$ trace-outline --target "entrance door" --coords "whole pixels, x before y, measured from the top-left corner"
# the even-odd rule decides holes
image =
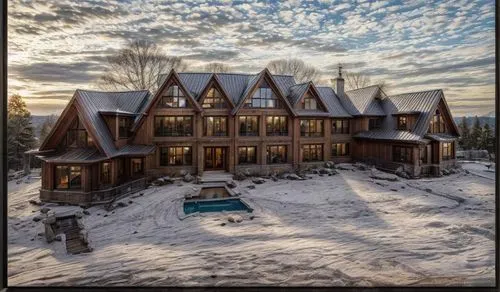
[[[223,170],[225,169],[226,153],[226,149],[221,147],[209,147],[205,148],[205,165],[204,169],[207,170]]]

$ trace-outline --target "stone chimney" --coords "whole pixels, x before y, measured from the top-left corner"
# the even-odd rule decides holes
[[[336,94],[339,96],[343,96],[344,94],[344,80],[342,77],[342,66],[340,63],[338,66],[338,77],[334,80],[336,80]]]

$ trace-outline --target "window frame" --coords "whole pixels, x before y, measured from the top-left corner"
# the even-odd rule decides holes
[[[369,121],[368,130],[376,130],[381,128],[382,120],[382,119],[378,117],[376,118],[369,118]]]
[[[288,163],[288,149],[287,145],[270,145],[266,146],[266,163],[269,164],[284,164]],[[272,154],[276,154],[276,156],[281,159],[278,161],[273,161],[273,159],[271,156]],[[283,153],[280,151],[284,149]]]
[[[332,134],[349,134],[350,132],[350,120],[348,119],[333,119],[332,124]],[[339,128],[337,126],[337,123],[340,123],[340,131]]]
[[[161,167],[170,166],[192,166],[193,156],[192,146],[165,146],[160,148],[160,159],[159,164]],[[181,158],[181,164],[176,163],[177,159],[175,159],[180,156]],[[173,159],[174,163],[171,163],[171,158]],[[180,154],[177,152],[181,152]]]
[[[214,87],[211,87],[204,99],[202,104],[202,108],[207,109],[223,109],[228,107],[228,104],[226,100],[221,94],[219,90]],[[207,102],[207,100],[211,100],[211,102]]]
[[[255,116],[250,115],[246,116],[238,116],[239,137],[240,136],[250,136],[254,137],[256,136],[260,136],[260,129],[259,124],[260,116]],[[248,131],[248,122],[250,118],[251,120],[250,126],[254,126],[253,121],[255,118],[256,124],[255,123],[256,131]],[[242,127],[244,124],[244,131],[242,131]],[[244,119],[244,122],[242,122],[242,119]]]
[[[350,143],[332,143],[331,154],[332,157],[345,157],[350,155]],[[338,147],[340,147],[340,153],[339,155]]]
[[[306,110],[316,110],[321,109],[318,107],[318,103],[315,97],[309,94],[306,94],[303,99],[302,104],[302,108]],[[312,104],[314,104],[314,107],[311,107]]]
[[[319,162],[324,161],[324,149],[323,144],[303,144],[302,146],[301,144],[302,154],[302,162]],[[316,159],[314,159],[311,156],[314,151]],[[308,154],[307,156],[306,158],[306,153]],[[307,153],[306,151],[307,148]]]
[[[407,130],[408,128],[408,117],[404,115],[400,116],[397,116],[397,129],[400,130]]]
[[[324,135],[324,120],[322,119],[300,119],[299,125],[300,129],[300,133],[301,137],[323,137]],[[318,128],[319,126],[320,130],[318,132]],[[307,124],[305,125],[302,124]]]
[[[256,89],[254,93],[250,97],[246,99],[243,107],[246,108],[283,108],[283,105],[280,99],[275,95],[273,90],[269,86],[263,85]],[[274,101],[274,106],[269,106],[269,101]]]
[[[442,142],[441,145],[441,157],[443,161],[450,160],[454,159],[454,153],[453,149],[454,145],[454,142]],[[448,152],[446,156],[445,153],[445,149],[447,150],[446,152]],[[446,147],[444,146],[447,145]]]
[[[106,162],[101,162],[99,165],[99,180],[101,185],[108,185],[112,184],[111,174],[112,172],[112,166],[110,161],[104,161]],[[105,165],[108,165],[108,169],[106,171],[105,169]],[[107,173],[107,176],[104,174]]]
[[[120,139],[124,138],[128,138],[130,136],[130,132],[129,131],[131,123],[131,119],[127,117],[118,117],[118,127],[119,125],[118,138]],[[122,121],[124,121],[124,125],[122,125]]]
[[[203,119],[203,136],[216,137],[223,137],[228,136],[228,120],[227,116],[205,116]],[[208,132],[209,120],[209,119],[213,119],[212,122],[213,123],[212,128],[212,132],[210,136]],[[222,120],[224,120],[224,124],[225,126],[223,130],[224,131],[221,131],[222,127]],[[217,120],[219,126],[219,130],[216,131]]]
[[[288,126],[288,116],[281,116],[277,115],[279,116],[266,116],[266,136],[287,136],[289,135]],[[269,120],[271,120],[271,123],[269,123]],[[278,128],[277,132],[276,128]]]
[[[79,165],[55,165],[54,172],[54,189],[59,190],[81,190],[82,188],[81,178],[82,174],[82,167]],[[58,182],[62,176],[58,175],[58,170],[59,169],[63,169],[59,173],[61,173],[66,177],[67,181],[67,187],[59,187],[60,185]],[[72,181],[73,179],[79,177],[79,184],[72,185]],[[72,175],[73,177],[75,172],[80,174],[76,176],[72,179]]]
[[[413,158],[413,147],[409,146],[403,146],[393,145],[392,150],[392,161],[395,162],[399,163],[412,164],[414,163]]]
[[[92,147],[94,144],[92,139],[83,125],[79,117],[78,116],[68,129],[65,135],[64,142],[67,148],[83,148]],[[86,137],[82,139],[82,134]],[[70,142],[71,138],[73,141]]]
[[[144,175],[145,171],[144,166],[144,158],[131,158],[130,161],[130,166],[131,176],[134,177],[140,176]],[[140,161],[140,171],[135,171],[135,165],[134,165],[136,161]]]
[[[174,116],[158,115],[154,117],[154,137],[189,137],[193,136],[194,128],[194,120],[193,116]],[[174,119],[172,131],[166,131],[170,129],[168,129],[166,124],[168,123],[168,119],[173,119]],[[188,129],[185,129],[186,120],[190,120]],[[163,122],[160,122],[160,128],[157,127],[158,124],[157,119],[163,119]],[[179,122],[180,119],[183,122]],[[177,129],[182,129],[181,131]]]
[[[159,107],[164,108],[187,108],[188,106],[188,102],[187,97],[182,90],[179,85],[175,84],[171,84],[167,90],[166,94],[162,95],[159,102]],[[183,101],[184,106],[180,106],[181,102],[182,99]],[[168,99],[173,99],[169,102]],[[172,89],[172,92],[169,91]]]
[[[255,146],[238,146],[238,163],[239,165],[256,164],[257,162],[257,147]],[[248,158],[252,156],[250,155],[249,154],[249,150],[252,149],[253,149],[253,159],[250,159]],[[242,157],[242,153],[244,153],[244,157]]]

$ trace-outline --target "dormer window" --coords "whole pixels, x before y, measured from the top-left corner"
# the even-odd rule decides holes
[[[130,118],[124,117],[119,117],[119,138],[128,138],[129,136],[129,131],[131,124],[132,120]]]
[[[308,94],[304,97],[303,102],[303,109],[311,110],[315,110],[318,109],[318,106],[315,98]]]
[[[267,84],[263,84],[260,88],[257,88],[252,97],[247,99],[244,106],[246,108],[281,108],[282,106],[280,100],[276,97],[271,88],[268,87]]]
[[[222,96],[218,90],[214,88],[211,88],[203,101],[202,107],[205,108],[214,108],[218,109],[223,108],[227,108],[227,104],[225,99]]]
[[[397,119],[397,129],[400,130],[407,130],[407,117],[405,116],[398,116]]]
[[[370,118],[369,121],[369,130],[380,129],[381,125],[381,119],[379,118]]]
[[[161,97],[160,105],[161,107],[176,108],[183,108],[187,107],[187,100],[181,89],[177,85],[173,85],[168,88],[168,89],[165,95]]]

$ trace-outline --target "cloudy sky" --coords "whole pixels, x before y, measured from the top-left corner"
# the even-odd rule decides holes
[[[60,113],[76,88],[95,89],[97,79],[104,69],[106,57],[124,45],[128,40],[137,38],[153,40],[171,55],[185,56],[193,71],[208,62],[218,61],[232,65],[237,72],[259,72],[271,60],[279,58],[300,58],[321,70],[323,74],[322,84],[335,77],[337,63],[342,62],[348,70],[364,72],[370,76],[372,82],[386,81],[390,94],[439,88],[443,90],[454,115],[482,115],[494,111],[494,77],[495,13],[494,0],[410,1],[343,1],[312,0],[304,1],[199,1],[195,2],[140,0],[105,1],[101,0],[81,1],[31,1],[9,0],[9,94],[19,93],[25,97],[32,114]]]

